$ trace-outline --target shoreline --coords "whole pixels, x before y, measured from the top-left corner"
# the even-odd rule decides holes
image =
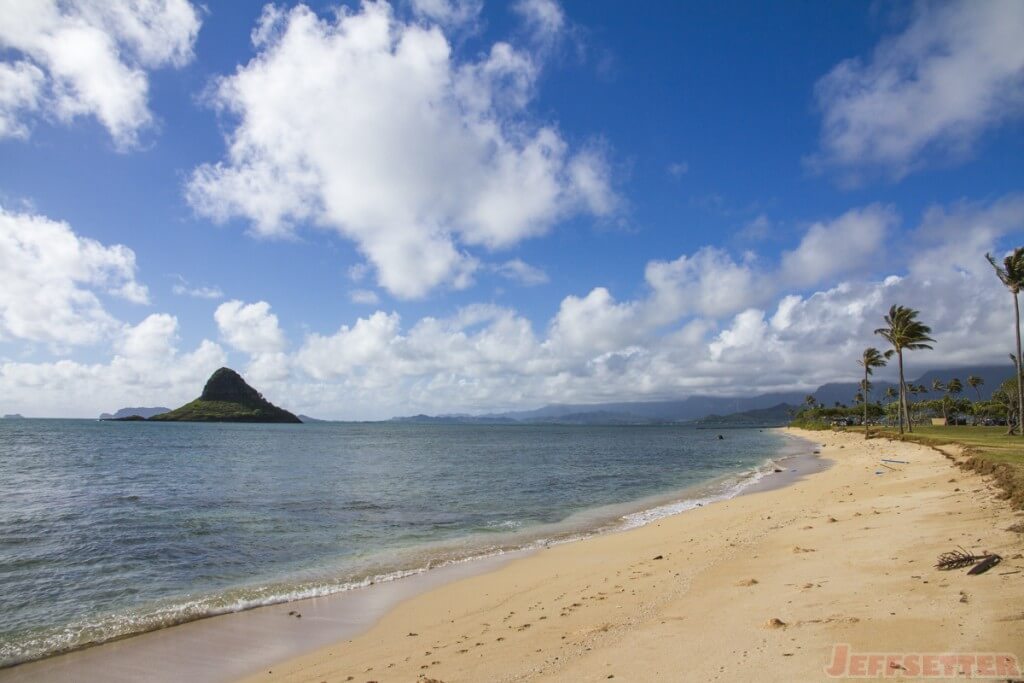
[[[822,679],[834,647],[845,644],[857,652],[1006,652],[1024,662],[1024,536],[1007,528],[1024,520],[1024,513],[1014,513],[986,478],[955,467],[947,457],[927,446],[842,433],[786,431],[820,447],[819,463],[833,463],[819,472],[786,471],[764,477],[740,495],[621,531],[456,566],[446,567],[382,586],[215,617],[2,670],[0,680],[227,680],[227,664],[245,681],[374,681],[581,680],[744,679],[789,681]],[[938,554],[959,546],[1002,554],[1004,563],[981,577],[966,577],[966,570],[939,572],[932,567]],[[327,638],[345,617],[345,601],[367,599],[349,611],[375,614],[345,635]],[[264,667],[228,654],[270,642],[260,652]],[[880,468],[881,457],[908,461],[893,471]],[[151,641],[158,657],[146,656],[143,639]],[[303,620],[287,615],[299,607]]]
[[[581,516],[593,519],[593,526],[518,546],[453,560],[441,565],[407,571],[396,571],[394,576],[365,586],[319,596],[294,599],[200,618],[63,652],[0,669],[0,682],[28,680],[79,680],[90,671],[102,671],[109,680],[111,667],[125,669],[126,679],[148,663],[165,662],[176,670],[165,679],[174,680],[182,677],[181,663],[173,661],[173,654],[183,643],[193,651],[225,631],[246,634],[244,638],[233,637],[231,646],[239,650],[226,666],[216,663],[222,647],[213,648],[208,655],[199,657],[205,664],[188,675],[194,680],[227,681],[260,670],[264,664],[304,655],[322,645],[355,636],[371,628],[392,606],[451,582],[490,572],[508,563],[547,548],[586,541],[607,534],[626,533],[675,515],[751,492],[783,487],[825,466],[825,462],[812,455],[805,439],[790,438],[758,466],[672,492],[579,512]],[[283,634],[276,634],[269,621],[286,613],[303,612],[306,622],[294,621]],[[246,654],[259,641],[259,653]],[[317,632],[310,632],[309,625],[319,622]],[[298,624],[304,635],[295,639]],[[149,672],[149,680],[162,680]]]
[[[439,681],[522,680],[540,681],[657,680],[822,680],[835,652],[904,653],[906,662],[923,653],[1007,653],[1024,662],[1024,536],[1007,528],[1022,521],[985,477],[956,468],[946,456],[922,444],[874,439],[868,441],[853,433],[788,431],[819,444],[833,466],[781,488],[742,495],[622,533],[608,534],[534,553],[488,573],[457,581],[401,603],[363,635],[269,667],[247,681],[407,681],[419,678]],[[995,570],[969,577],[966,569],[944,572],[934,569],[937,555],[960,545],[974,552],[995,551],[1005,559]],[[892,470],[879,466],[882,458],[906,461]]]

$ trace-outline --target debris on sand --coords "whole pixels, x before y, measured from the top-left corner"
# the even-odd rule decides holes
[[[980,575],[999,564],[1003,559],[997,554],[990,554],[982,561],[973,567],[968,573],[968,575]]]
[[[978,555],[969,552],[962,547],[958,547],[957,549],[943,553],[938,558],[935,567],[940,570],[947,571],[974,565],[968,573],[970,575],[980,575],[999,564],[1002,560],[1000,555],[992,553],[985,553]]]
[[[764,623],[764,627],[773,629],[784,628],[789,625],[778,618],[773,618]]]

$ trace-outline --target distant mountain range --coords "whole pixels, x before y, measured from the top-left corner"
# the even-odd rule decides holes
[[[782,426],[789,423],[794,412],[799,409],[799,406],[785,403],[781,403],[767,408],[750,410],[724,415],[709,415],[691,422],[699,427],[756,427]]]
[[[394,421],[404,422],[470,424],[547,423],[578,424],[645,424],[691,422],[699,420],[710,420],[710,416],[735,422],[747,421],[753,424],[783,423],[788,420],[786,410],[803,406],[807,394],[813,395],[819,403],[829,406],[839,403],[850,405],[859,389],[859,382],[825,384],[812,392],[777,392],[748,397],[691,396],[685,399],[647,402],[625,402],[594,404],[551,404],[535,410],[517,411],[475,416],[465,415],[398,417]],[[987,400],[1004,380],[1014,375],[1009,363],[1005,366],[978,366],[929,371],[913,379],[908,379],[908,383],[925,385],[930,390],[933,379],[938,379],[944,383],[955,376],[964,383],[964,396],[975,400],[978,395],[965,382],[969,375],[979,376],[985,383],[979,388],[980,398]],[[872,381],[872,400],[879,400],[889,387],[897,388],[896,382]]]
[[[136,416],[144,418],[148,418],[158,414],[169,412],[170,409],[165,407],[128,407],[117,410],[115,413],[101,413],[98,419],[105,420],[118,420],[130,417]]]

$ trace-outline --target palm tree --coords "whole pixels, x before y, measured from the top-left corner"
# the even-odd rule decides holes
[[[888,399],[890,407],[898,395],[897,391],[893,386],[888,386],[885,392],[885,398]],[[887,425],[888,423],[888,414],[887,416]]]
[[[981,377],[973,375],[969,375],[967,379],[967,384],[976,391],[977,396],[979,401],[981,400],[980,393],[978,387],[984,385],[984,381]]]
[[[861,359],[856,362],[863,368],[864,374],[862,385],[864,408],[864,419],[865,439],[869,439],[868,414],[868,399],[870,391],[870,387],[869,376],[873,374],[874,369],[884,367],[891,356],[892,352],[881,353],[877,348],[869,347],[863,351]]]
[[[907,386],[907,392],[911,397],[907,399],[908,417],[908,424],[912,424],[916,416],[918,397],[919,394],[928,394],[928,389],[922,384],[917,384],[909,383]]]
[[[907,389],[904,374],[903,350],[932,349],[930,343],[936,341],[929,336],[931,328],[917,320],[918,311],[904,306],[893,305],[885,317],[886,327],[876,329],[875,333],[886,339],[893,347],[898,359],[901,412],[899,420],[900,433],[904,433],[904,419],[906,419],[908,431],[913,431],[907,404]]]
[[[954,408],[953,401],[963,389],[963,385],[959,379],[954,377],[946,385],[946,395],[943,399],[943,413],[948,427],[948,415],[951,408]]]
[[[1020,312],[1018,295],[1024,284],[1024,247],[1018,247],[1010,255],[1006,256],[1001,267],[992,255],[986,253],[986,258],[993,267],[998,278],[1007,288],[1013,296],[1015,315],[1015,331],[1016,345],[1015,366],[1017,378],[1017,399],[1018,423],[1021,427],[1020,432],[1024,437],[1024,386],[1021,379],[1021,367],[1020,363],[1021,353]]]
[[[945,387],[943,383],[937,378],[932,380],[932,390],[937,392],[941,392],[945,391]]]

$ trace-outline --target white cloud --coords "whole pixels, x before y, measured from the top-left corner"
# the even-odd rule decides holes
[[[814,163],[854,171],[877,168],[899,178],[934,155],[960,157],[970,152],[978,137],[986,130],[1024,112],[1024,5],[1016,0],[992,0],[984,2],[961,0],[951,3],[916,3],[911,21],[903,33],[883,39],[867,61],[857,58],[842,61],[816,84],[816,97],[824,115],[821,153]]]
[[[37,215],[9,212],[0,207],[0,305],[0,338],[27,340],[63,346],[94,343],[114,333],[121,326],[104,308],[99,295],[105,293],[137,303],[148,303],[147,289],[135,280],[136,266],[134,252],[123,245],[105,246],[94,240],[78,236],[69,225]]]
[[[354,303],[364,305],[377,305],[380,299],[375,291],[366,289],[355,289],[350,292],[350,300]]]
[[[154,120],[148,108],[148,69],[183,66],[192,59],[192,49],[200,24],[198,13],[187,0],[133,0],[122,2],[99,0],[39,0],[28,3],[17,0],[0,0],[0,47],[18,55],[18,62],[0,62],[0,136],[27,137],[29,130],[28,119],[37,109],[66,124],[78,116],[94,116],[109,132],[120,149],[135,147],[140,131]]]
[[[671,262],[653,261],[646,266],[645,278],[653,291],[652,301],[648,305],[650,318],[661,321],[674,320],[685,314],[697,313],[711,317],[718,317],[732,313],[759,301],[771,292],[765,292],[766,277],[757,274],[749,263],[738,263],[722,250],[706,246],[690,256],[683,256]]]
[[[44,80],[44,73],[29,62],[21,61],[11,64],[0,62],[0,140],[7,137],[20,138],[28,138],[29,128],[21,118],[21,112],[33,112],[38,108]]]
[[[540,268],[531,265],[517,258],[504,262],[504,263],[493,266],[494,271],[503,277],[525,286],[534,286],[544,284],[548,282],[549,278],[546,272]]]
[[[542,43],[549,43],[557,39],[567,27],[567,20],[563,9],[557,0],[518,0],[512,7],[520,15],[537,40]]]
[[[231,347],[252,355],[282,352],[286,345],[285,335],[279,326],[277,316],[270,312],[270,305],[264,301],[248,304],[235,299],[221,304],[215,311],[214,317],[222,337]]]
[[[590,402],[608,400],[647,400],[699,394],[736,395],[781,390],[804,391],[826,382],[857,379],[855,360],[864,346],[881,344],[873,332],[893,302],[916,307],[939,341],[934,351],[907,356],[911,373],[936,367],[1002,362],[1012,342],[1012,302],[984,261],[984,254],[1012,234],[1020,235],[1024,217],[1024,199],[1009,197],[993,203],[966,203],[927,210],[910,243],[901,273],[875,279],[848,273],[847,281],[804,295],[777,295],[783,279],[774,269],[755,270],[749,258],[738,262],[719,250],[706,248],[672,261],[651,262],[645,272],[648,290],[639,298],[619,300],[605,287],[597,287],[584,296],[565,296],[544,335],[515,311],[488,306],[468,307],[449,319],[426,318],[406,328],[396,313],[376,312],[331,335],[310,335],[297,354],[296,369],[316,380],[321,401],[359,402],[362,416],[528,407],[550,402]],[[884,224],[887,212],[878,206],[848,213],[844,220],[874,214]],[[955,260],[935,259],[934,253],[961,251]],[[317,405],[308,390],[295,389],[295,396]],[[821,225],[843,225],[844,216]]]
[[[530,102],[539,66],[530,54],[499,42],[476,61],[458,61],[440,29],[396,20],[386,2],[366,2],[359,11],[342,10],[334,18],[321,20],[305,6],[263,16],[256,58],[219,82],[214,102],[240,119],[230,136],[226,160],[197,167],[188,185],[188,199],[198,212],[220,221],[236,215],[248,218],[259,235],[286,235],[302,222],[335,230],[352,240],[377,271],[377,283],[400,298],[417,298],[442,285],[468,287],[479,262],[468,248],[500,249],[549,230],[558,220],[577,212],[606,215],[616,207],[603,154],[591,148],[574,153],[553,126],[531,126],[524,109]]]
[[[639,305],[635,302],[618,302],[606,287],[596,287],[584,297],[568,296],[563,299],[551,326],[549,346],[559,352],[570,355],[613,351],[633,344],[643,336],[643,331],[637,323]]]
[[[219,287],[213,286],[192,286],[183,276],[176,276],[177,281],[172,287],[172,292],[176,295],[204,299],[220,299],[224,297],[224,293]]]
[[[476,24],[483,6],[483,0],[412,0],[412,8],[414,13],[421,18],[446,26],[456,27]]]
[[[316,379],[322,379],[340,376],[369,368],[375,368],[384,365],[379,361],[392,357],[392,343],[399,334],[399,317],[396,313],[388,314],[378,310],[368,318],[361,318],[352,326],[343,326],[332,336],[310,335],[298,354],[298,362],[309,375]]]
[[[784,282],[790,285],[801,286],[815,285],[845,274],[859,272],[872,265],[872,260],[877,256],[887,237],[898,223],[898,215],[889,207],[874,204],[864,208],[851,210],[831,221],[814,223],[807,231],[796,249],[784,253],[782,257],[781,274]]]
[[[1000,253],[1024,234],[1024,197],[1010,196],[991,202],[964,202],[927,209],[914,231],[902,234],[905,244],[873,275],[844,273],[842,283],[827,282],[816,291],[793,294],[778,269],[710,247],[670,260],[650,262],[644,272],[644,287],[635,298],[616,298],[606,286],[563,298],[547,324],[534,322],[513,309],[484,304],[468,305],[448,316],[406,321],[395,311],[375,311],[327,332],[310,332],[298,347],[290,351],[268,303],[226,302],[214,316],[227,343],[250,356],[245,375],[277,403],[294,411],[328,417],[381,418],[404,413],[481,411],[534,407],[545,403],[667,399],[697,394],[740,395],[783,390],[804,392],[826,382],[857,380],[856,359],[865,346],[882,344],[874,333],[890,304],[916,307],[938,341],[934,351],[911,353],[907,358],[909,376],[931,368],[1003,362],[1013,343],[1011,298],[983,258],[986,251]],[[0,363],[0,411],[30,414],[89,414],[126,404],[192,398],[210,371],[224,362],[224,352],[215,344],[204,342],[190,355],[177,351],[176,319],[157,313],[134,327],[121,327],[113,336],[113,361],[101,365]],[[114,405],[89,407],[88,402],[110,391]],[[884,209],[867,207],[845,215],[860,216]],[[840,225],[842,217],[821,225]]]
[[[86,364],[68,360],[45,363],[0,362],[0,401],[18,406],[18,411],[30,416],[68,416],[91,417],[123,407],[164,405],[172,408],[198,396],[205,381],[214,370],[226,363],[226,356],[217,344],[204,339],[192,352],[181,353],[177,347],[178,319],[166,314],[153,314],[134,327],[125,326],[114,342],[115,356],[107,363]]]

